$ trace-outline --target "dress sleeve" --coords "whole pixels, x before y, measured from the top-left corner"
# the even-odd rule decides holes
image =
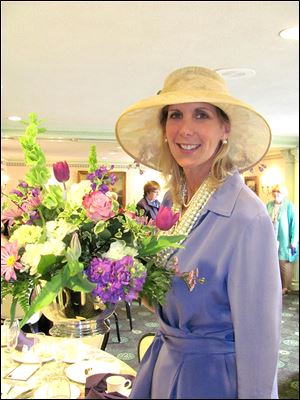
[[[242,228],[234,253],[229,265],[228,284],[228,293],[232,315],[235,339],[237,367],[238,391],[238,399],[264,399],[277,397],[277,365],[280,341],[281,309],[282,304],[281,286],[278,257],[275,237],[272,224],[267,214],[257,216],[247,225]]]
[[[296,246],[297,244],[298,239],[296,237],[296,221],[294,207],[292,203],[290,201],[288,204],[288,215],[289,233],[289,244]]]

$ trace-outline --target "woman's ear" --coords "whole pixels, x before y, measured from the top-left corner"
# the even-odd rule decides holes
[[[230,132],[230,128],[231,128],[229,123],[225,123],[225,132],[228,136]],[[228,137],[229,136],[225,137],[228,138]]]

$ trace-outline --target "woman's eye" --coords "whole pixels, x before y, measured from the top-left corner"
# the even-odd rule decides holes
[[[197,119],[203,119],[208,118],[208,114],[204,112],[200,111],[196,113],[195,116]]]
[[[168,117],[171,119],[177,119],[181,117],[181,113],[177,111],[172,111],[174,112],[170,112]]]

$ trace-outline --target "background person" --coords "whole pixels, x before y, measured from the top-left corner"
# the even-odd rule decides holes
[[[154,181],[148,181],[144,186],[144,195],[142,199],[137,203],[137,210],[144,210],[146,216],[147,216],[148,220],[153,219],[151,220],[155,220],[160,207],[160,202],[157,198],[159,194],[160,190],[160,186],[158,182]]]
[[[278,262],[275,234],[265,206],[261,201],[244,183],[239,173],[250,168],[261,160],[268,150],[271,140],[270,129],[264,118],[249,106],[230,95],[222,78],[216,72],[200,67],[187,67],[175,71],[168,76],[159,94],[132,105],[119,118],[116,125],[116,135],[123,149],[137,161],[162,172],[169,185],[170,191],[167,197],[169,201],[171,196],[174,207],[181,209],[182,216],[172,232],[187,234],[182,248],[160,254],[159,263],[164,266],[177,264],[178,275],[174,277],[172,287],[167,295],[165,304],[156,307],[159,323],[158,331],[141,362],[130,397],[135,398],[193,399],[278,398],[277,387],[277,364],[280,339],[281,305],[282,300],[279,268],[273,268]]]
[[[267,203],[267,209],[273,224],[277,240],[280,271],[282,286],[282,294],[285,295],[289,292],[292,280],[293,268],[291,262],[295,261],[297,254],[298,239],[296,233],[296,222],[294,206],[287,198],[288,191],[285,185],[275,185],[272,189],[272,195],[274,200]]]

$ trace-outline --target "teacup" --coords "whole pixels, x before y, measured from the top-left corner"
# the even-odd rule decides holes
[[[111,376],[106,379],[107,389],[107,393],[116,392],[122,392],[122,390],[127,389],[129,389],[131,386],[131,380],[127,379],[122,376],[116,375],[112,375],[114,376]]]

